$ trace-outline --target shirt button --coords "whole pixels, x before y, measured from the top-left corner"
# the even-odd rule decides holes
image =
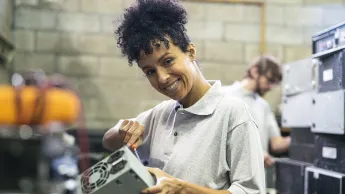
[[[175,131],[174,136],[177,136],[179,134],[176,132]]]

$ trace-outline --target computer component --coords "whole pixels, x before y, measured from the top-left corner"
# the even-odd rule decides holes
[[[304,190],[304,180],[305,168],[312,165],[313,164],[298,161],[289,159],[290,158],[279,158],[281,159],[277,159],[275,167],[276,167],[276,177],[277,175],[276,184],[276,189],[279,194],[302,194]]]
[[[313,97],[313,105],[311,111],[311,123],[312,127],[311,128],[312,132],[316,133],[339,134],[344,134],[344,129],[345,117],[344,113],[345,109],[345,90],[339,90],[337,91],[328,92],[322,93],[315,93]]]
[[[155,179],[153,175],[149,173],[146,168],[127,146],[124,146],[99,162],[81,174],[80,179],[80,193],[87,194],[110,194],[114,193],[119,194],[139,194],[142,190],[155,184]]]
[[[345,46],[345,22],[344,22],[337,24],[319,32],[312,36],[312,52],[315,57],[320,55],[324,55],[325,53],[332,52],[338,49],[344,48]]]
[[[344,194],[345,192],[345,174],[340,173],[332,171],[321,169],[316,167],[308,166],[310,167],[306,167],[305,174],[305,181],[304,194],[325,194]]]
[[[314,163],[315,166],[321,168],[329,170],[338,172],[345,173],[345,136],[343,135],[336,135],[320,134],[316,134],[315,149],[319,151],[317,152],[316,153],[316,157]]]
[[[316,153],[315,146],[315,134],[311,132],[311,128],[291,128],[290,136],[291,138],[291,143],[289,147],[289,157],[294,160],[306,162],[311,163],[313,163],[315,159],[315,151]]]
[[[310,112],[312,104],[312,95],[316,86],[317,75],[316,71],[316,67],[311,58],[308,58],[294,62],[285,64],[283,68],[283,80],[282,85],[283,89],[282,102],[283,100],[282,109],[282,127],[310,127]]]
[[[340,90],[345,89],[345,49],[341,49],[332,52],[328,52],[327,54],[319,56],[315,58],[314,59],[318,65],[318,88],[317,90],[319,93]]]

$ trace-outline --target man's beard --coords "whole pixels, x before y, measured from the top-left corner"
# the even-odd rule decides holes
[[[259,96],[263,97],[265,94],[267,92],[260,89],[261,88],[260,85],[260,81],[259,83],[260,76],[256,79],[256,83],[255,94],[256,92]]]

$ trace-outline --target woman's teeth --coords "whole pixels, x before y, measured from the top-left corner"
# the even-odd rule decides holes
[[[169,86],[165,88],[168,92],[169,91],[176,89],[178,85],[178,80],[176,81],[172,84]]]

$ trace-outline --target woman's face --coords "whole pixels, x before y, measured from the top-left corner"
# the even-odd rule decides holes
[[[163,43],[158,44],[161,46],[153,46],[153,53],[147,55],[143,52],[141,52],[138,62],[139,67],[140,67],[148,79],[153,88],[154,88],[159,92],[175,100],[180,101],[184,99],[188,95],[192,88],[198,75],[197,68],[194,62],[195,47],[191,44],[189,45],[187,53],[182,52],[180,48],[176,46],[169,40],[169,48],[167,49]]]

